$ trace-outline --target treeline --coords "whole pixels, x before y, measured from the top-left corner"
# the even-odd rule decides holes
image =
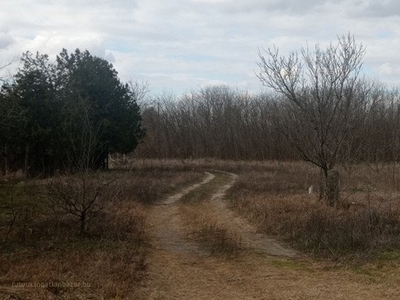
[[[25,53],[21,60],[23,65],[12,80],[3,84],[0,94],[0,154],[2,158],[0,168],[6,173],[22,169],[29,176],[51,176],[56,170],[72,172],[107,167],[108,153],[133,151],[144,134],[141,124],[141,117],[134,86],[122,83],[112,65],[105,60],[92,55],[87,51],[82,52],[78,49],[70,54],[64,48],[54,63],[50,62],[48,55]]]
[[[147,132],[147,137],[138,149],[138,156],[143,157],[170,158],[195,158],[204,157],[226,159],[285,159],[293,156],[293,152],[272,124],[272,103],[267,95],[254,96],[226,86],[205,87],[199,91],[177,98],[170,96],[161,96],[150,99],[143,111],[143,119]]]
[[[400,157],[400,95],[397,89],[390,89],[379,83],[369,81],[360,75],[365,48],[349,35],[338,38],[338,43],[322,50],[317,43],[314,50],[307,48],[286,57],[280,55],[277,48],[260,53],[258,78],[271,92],[256,95],[227,86],[210,86],[178,97],[167,95],[144,97],[146,87],[121,82],[115,69],[105,60],[91,55],[88,51],[69,53],[64,48],[53,63],[47,55],[25,53],[22,58],[22,66],[10,82],[3,83],[0,94],[0,168],[5,173],[23,169],[28,176],[51,176],[56,170],[72,172],[79,170],[106,168],[109,153],[128,153],[135,150],[135,155],[144,158],[211,158],[241,160],[292,160],[301,158],[320,167],[326,175],[339,162],[343,164],[362,162],[375,162],[398,161]]]
[[[286,160],[301,159],[300,154],[285,136],[287,124],[295,119],[295,115],[282,119],[282,96],[272,92],[256,95],[227,86],[214,86],[203,88],[190,94],[179,97],[164,95],[151,98],[143,105],[143,123],[147,130],[146,138],[137,150],[137,156],[148,158],[211,158],[241,160]],[[357,105],[352,111],[349,132],[343,140],[337,160],[343,163],[397,161],[400,156],[400,95],[397,89],[388,88],[381,84],[363,79],[358,84],[351,97]]]

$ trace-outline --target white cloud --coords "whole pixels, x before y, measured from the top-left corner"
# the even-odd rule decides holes
[[[93,54],[106,58],[113,63],[123,80],[146,80],[150,85],[150,89],[157,92],[167,90],[182,93],[207,84],[225,83],[254,91],[261,90],[261,85],[255,75],[258,48],[277,45],[283,54],[299,49],[308,43],[312,45],[318,41],[323,45],[335,40],[337,35],[351,33],[368,48],[365,63],[369,75],[393,82],[400,81],[400,72],[396,66],[400,64],[399,52],[400,48],[399,5],[396,1],[327,0],[323,1],[305,0],[291,1],[265,0],[230,1],[226,0],[138,0],[134,1],[118,0],[41,0],[37,1],[19,0],[4,0],[0,12],[0,66],[10,61],[16,56],[27,50],[46,53],[53,57],[66,47],[70,52],[76,48],[87,49]]]

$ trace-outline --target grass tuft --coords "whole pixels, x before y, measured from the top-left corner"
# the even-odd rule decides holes
[[[215,212],[214,206],[210,202],[212,195],[220,188],[232,180],[229,174],[221,173],[215,173],[216,177],[212,181],[190,192],[181,199],[182,206],[180,208],[181,216],[183,216],[183,221],[186,226],[188,234],[192,236],[195,240],[199,241],[203,248],[215,255],[225,255],[230,256],[239,254],[239,251],[243,248],[241,238],[236,232],[219,221],[218,215]]]
[[[243,248],[241,239],[239,235],[224,224],[218,221],[218,216],[213,211],[213,205],[205,201],[206,202],[182,206],[180,211],[184,222],[187,234],[192,237],[201,244],[202,248],[214,255],[219,255],[234,256],[238,255]]]

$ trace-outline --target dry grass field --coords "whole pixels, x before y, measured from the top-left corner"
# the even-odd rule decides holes
[[[397,183],[400,179],[391,169],[381,169],[377,170],[365,165],[355,167],[350,174],[345,170],[341,170],[341,201],[339,207],[329,207],[319,200],[318,191],[308,195],[308,188],[312,185],[316,188],[318,184],[318,173],[309,165],[302,163],[283,163],[275,166],[274,171],[252,171],[243,173],[228,195],[232,209],[245,216],[258,226],[259,230],[268,234],[289,242],[295,247],[311,255],[340,259],[359,256],[361,258],[380,256],[383,252],[396,252],[400,245],[400,194],[397,189]]]
[[[341,169],[341,205],[335,209],[318,200],[318,171],[310,165],[299,162],[242,162],[203,160],[136,160],[132,164],[126,163],[107,173],[85,175],[85,179],[64,177],[48,180],[26,181],[3,177],[0,187],[0,299],[360,299],[396,299],[400,296],[399,247],[400,215],[399,168],[392,165],[360,165]],[[54,185],[64,196],[67,190],[74,198],[95,199],[95,204],[84,232],[80,231],[80,217],[54,208],[55,200]],[[203,172],[213,175],[211,179],[192,189],[186,189],[210,176]],[[308,194],[310,185],[314,185],[314,193]]]

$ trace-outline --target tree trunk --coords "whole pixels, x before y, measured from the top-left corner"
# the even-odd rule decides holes
[[[85,211],[81,213],[80,218],[80,235],[83,236],[85,235],[86,231],[87,224],[86,224],[87,222],[86,217],[86,213]]]
[[[339,191],[340,187],[339,182],[339,174],[338,170],[334,169],[327,171],[326,186],[326,197],[328,205],[333,206],[338,206],[339,204]]]
[[[108,152],[106,158],[105,156],[104,170],[109,170],[109,154]]]
[[[327,174],[328,170],[323,168],[320,168],[319,185],[319,199],[320,201],[326,199],[326,195],[327,187],[326,189],[327,178]]]
[[[340,189],[339,174],[338,170],[334,169],[329,170],[321,168],[320,176],[319,191],[319,200],[325,200],[329,206],[337,206],[339,203],[339,191]]]
[[[9,145],[5,144],[4,149],[4,174],[7,175],[8,175],[8,146]]]
[[[29,156],[30,148],[29,144],[26,144],[25,153],[25,159],[24,172],[27,179],[29,176]]]

